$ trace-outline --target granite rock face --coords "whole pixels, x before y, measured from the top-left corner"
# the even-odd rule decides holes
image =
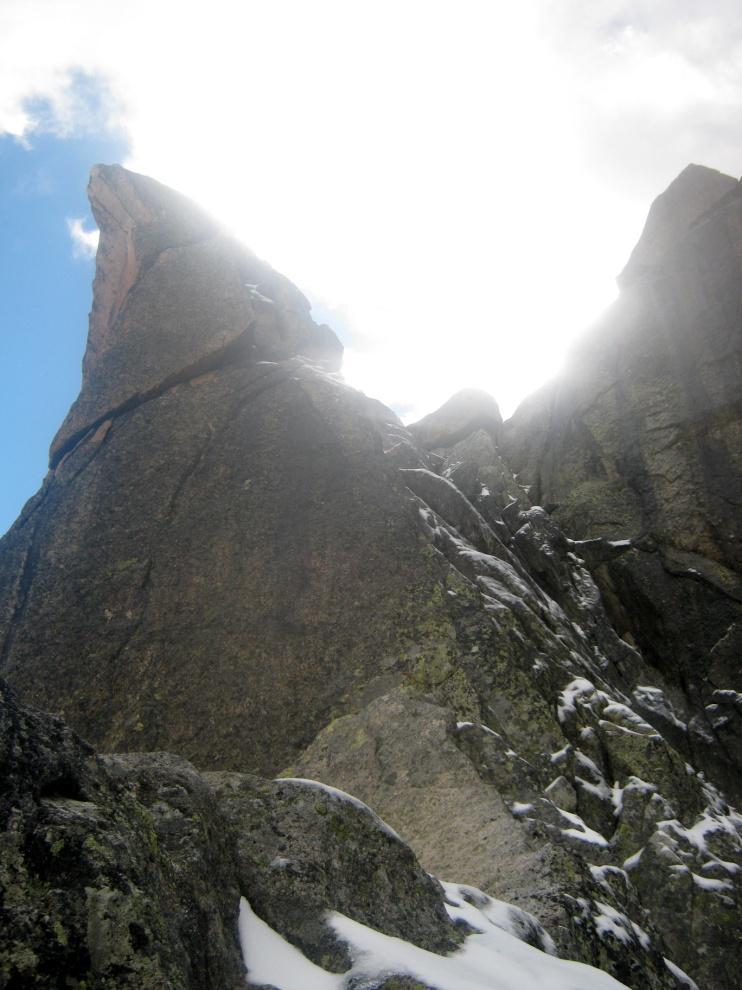
[[[51,446],[52,468],[86,433],[118,414],[228,361],[286,358],[298,353],[323,360],[332,370],[338,369],[343,349],[329,328],[316,326],[310,318],[310,305],[304,296],[289,282],[224,232],[192,202],[153,180],[116,166],[96,166],[92,172],[88,196],[100,233],[88,343],[83,364],[82,390]]]
[[[698,166],[689,166],[653,205],[643,234],[619,280],[620,298],[576,349],[564,374],[521,406],[505,428],[504,450],[509,464],[539,503],[553,507],[555,520],[575,539],[605,537],[635,541],[629,553],[594,570],[615,626],[682,693],[688,727],[675,742],[739,796],[742,725],[738,696],[742,642],[742,512],[742,306],[742,186],[731,178]]]
[[[147,988],[244,987],[244,972],[237,939],[238,887],[233,863],[236,853],[236,837],[219,825],[205,786],[195,786],[184,801],[183,778],[192,783],[196,775],[184,761],[178,761],[170,780],[170,804],[179,800],[181,812],[172,814],[172,826],[164,830],[137,797],[135,781],[109,772],[103,762],[58,718],[20,706],[4,685],[0,702],[0,826],[3,830],[0,863],[0,986],[5,988],[85,986]]]
[[[280,769],[334,715],[348,708],[353,698],[397,682],[409,650],[445,641],[448,629],[432,610],[438,568],[415,528],[416,511],[402,478],[384,456],[384,433],[401,427],[394,414],[331,377],[342,347],[331,332],[313,325],[305,298],[285,279],[207,225],[198,212],[158,184],[115,167],[94,169],[90,194],[102,231],[82,391],[52,447],[52,472],[3,542],[0,566],[3,671],[26,699],[60,713],[93,744],[108,750],[172,749],[207,768]]]
[[[738,953],[739,863],[742,859],[742,818],[670,742],[665,727],[677,723],[678,693],[611,627],[598,589],[578,551],[581,545],[567,538],[543,508],[523,508],[501,491],[502,510],[487,484],[468,500],[446,477],[447,470],[460,470],[461,447],[445,459],[442,476],[420,469],[403,471],[419,500],[422,528],[446,562],[445,601],[457,636],[444,656],[421,655],[405,686],[328,725],[287,772],[320,778],[368,801],[411,842],[426,869],[460,879],[529,911],[544,925],[561,953],[607,970],[631,988],[676,985],[662,961],[668,957],[706,986],[733,987]],[[628,553],[628,544],[611,544],[605,552]],[[501,464],[480,466],[485,478]]]
[[[330,329],[315,326],[303,296],[176,194],[122,169],[96,169],[90,194],[102,231],[82,392],[53,446],[50,475],[0,545],[0,637],[3,672],[24,700],[58,712],[98,748],[130,755],[75,757],[104,776],[100,788],[129,795],[172,866],[142,863],[136,838],[118,874],[154,893],[151,911],[163,946],[183,941],[185,958],[213,926],[221,987],[233,977],[237,896],[314,963],[359,985],[352,947],[326,919],[333,912],[437,954],[461,942],[460,900],[508,918],[509,930],[540,948],[597,967],[634,990],[693,986],[733,990],[740,965],[742,820],[723,794],[736,791],[733,715],[739,703],[734,534],[740,419],[732,298],[739,287],[736,182],[704,169],[685,172],[654,209],[598,343],[586,342],[564,381],[536,397],[503,426],[494,399],[467,391],[407,430],[387,408],[346,386],[336,372],[341,348]],[[184,870],[197,914],[173,930],[179,893],[166,886],[170,868]],[[33,832],[41,800],[26,769],[6,818],[28,797]],[[36,956],[38,921],[17,922]],[[424,870],[455,882],[443,896]],[[186,974],[176,986],[217,986]],[[86,809],[78,846],[98,813]],[[226,878],[219,891],[209,889],[208,874]],[[105,814],[130,812],[105,798]]]

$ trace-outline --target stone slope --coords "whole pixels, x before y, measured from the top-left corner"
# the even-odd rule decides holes
[[[693,741],[713,719],[672,666],[636,648],[643,614],[612,577],[650,554],[630,525],[618,530],[599,512],[579,530],[528,480],[533,463],[547,471],[538,398],[527,431],[504,436],[495,402],[481,393],[464,393],[408,431],[386,408],[350,388],[334,373],[340,346],[296,302],[298,293],[278,276],[239,282],[256,259],[210,232],[232,259],[214,275],[186,234],[207,221],[154,183],[116,169],[94,173],[92,197],[135,220],[113,227],[102,241],[83,390],[52,453],[52,471],[0,546],[1,669],[26,700],[63,712],[73,726],[105,750],[174,749],[216,775],[199,784],[230,795],[232,825],[250,808],[264,807],[249,829],[268,839],[278,796],[226,771],[249,771],[323,780],[369,803],[410,842],[423,868],[519,906],[546,928],[560,955],[599,967],[634,990],[691,985],[674,968],[680,964],[705,990],[734,988],[739,968],[741,820],[715,784],[729,780],[730,759],[714,760]],[[290,882],[273,908],[261,901],[259,914],[331,967],[349,962],[316,920],[317,895]],[[151,810],[176,764],[131,756],[118,758],[116,773],[134,774]],[[617,470],[598,483],[604,503],[643,523]],[[196,328],[182,274],[199,286],[199,313],[214,314]],[[647,337],[627,317],[619,326],[628,353]],[[334,852],[322,861],[341,887],[345,861]],[[380,877],[361,885],[367,905],[390,882]],[[634,355],[628,364],[659,375],[663,369]],[[627,315],[644,305],[638,288]],[[634,634],[621,618],[630,605]],[[662,588],[651,607],[667,607]],[[650,244],[664,244],[661,223]],[[185,337],[173,345],[182,316]],[[735,702],[730,688],[717,704]]]
[[[631,552],[594,570],[615,625],[683,693],[689,729],[674,741],[739,796],[742,717],[739,707],[739,655],[742,648],[742,579],[740,495],[742,484],[742,186],[730,177],[690,165],[652,206],[644,233],[620,278],[620,298],[576,348],[564,373],[523,404],[504,428],[504,456],[537,501],[550,507],[569,536],[578,539],[603,536],[634,539]]]
[[[418,499],[421,527],[446,563],[444,585],[456,638],[445,657],[421,657],[406,686],[327,726],[288,772],[317,777],[359,795],[409,838],[425,867],[443,877],[449,872],[536,915],[564,954],[603,968],[631,987],[663,986],[662,957],[671,957],[705,987],[734,987],[739,950],[739,869],[742,858],[742,818],[670,742],[668,729],[677,728],[682,696],[614,632],[585,560],[616,559],[631,550],[628,542],[568,540],[545,510],[509,496],[517,485],[483,436],[474,435],[446,450],[440,476],[422,468],[402,470]],[[467,495],[449,481],[452,474],[467,481]]]

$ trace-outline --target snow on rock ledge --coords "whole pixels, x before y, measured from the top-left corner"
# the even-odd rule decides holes
[[[451,892],[460,889],[449,883],[445,888],[452,903],[447,909],[452,919],[465,923],[473,929],[460,950],[449,956],[440,956],[399,939],[385,935],[337,913],[331,913],[329,920],[334,930],[350,947],[353,968],[343,974],[330,973],[311,962],[256,915],[245,898],[241,899],[239,929],[244,961],[252,984],[268,984],[279,990],[343,990],[352,986],[376,987],[392,976],[405,976],[436,990],[522,990],[526,987],[538,987],[542,990],[617,990],[625,986],[607,974],[584,964],[558,959],[522,941],[489,918],[489,913],[460,898],[453,900]]]

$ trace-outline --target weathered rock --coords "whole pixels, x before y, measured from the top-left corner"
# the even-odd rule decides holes
[[[317,327],[311,319],[308,300],[289,282],[224,232],[191,201],[153,180],[116,166],[96,166],[92,172],[89,190],[90,205],[100,231],[88,345],[84,359],[82,390],[51,446],[51,463],[53,468],[84,434],[119,412],[225,363],[238,353],[251,360],[287,358],[297,354],[326,359],[331,371],[338,369],[343,348],[329,329]]]
[[[605,968],[631,986],[674,986],[657,951],[659,935],[652,931],[656,944],[650,946],[631,933],[630,943],[606,941],[599,924],[607,901],[620,907],[649,928],[633,888],[615,892],[593,877],[576,852],[557,843],[546,842],[537,823],[523,819],[534,807],[511,800],[513,795],[534,800],[539,775],[494,733],[478,724],[462,723],[457,727],[447,711],[406,691],[374,701],[361,713],[336,720],[321,733],[292,771],[308,772],[353,788],[380,809],[390,822],[407,832],[424,866],[444,877],[455,875],[529,911],[539,919],[565,955]],[[490,743],[501,756],[499,771],[485,744]],[[623,912],[614,907],[629,932],[634,931]]]
[[[727,194],[735,194],[737,181],[729,176],[707,167],[691,164],[676,178],[667,190],[656,199],[652,205],[642,234],[618,280],[620,286],[624,287],[643,278],[654,276],[664,265],[667,257],[675,248],[678,240],[684,238],[690,226],[702,221],[704,214],[713,207]]]
[[[346,971],[352,963],[344,946],[322,921],[327,911],[337,911],[369,927],[438,953],[447,953],[458,947],[463,937],[445,913],[440,885],[421,868],[409,847],[390,828],[356,798],[312,780],[290,779],[264,782],[238,774],[225,772],[208,774],[206,778],[216,790],[222,809],[237,831],[239,839],[240,883],[250,894],[250,904],[273,928],[286,936],[311,959],[328,970]]]
[[[470,501],[447,480],[421,469],[402,471],[420,501],[421,520],[434,545],[449,562],[445,596],[457,636],[443,657],[423,657],[410,674],[411,688],[424,691],[463,721],[453,738],[481,780],[475,785],[452,751],[451,735],[434,740],[436,720],[423,706],[401,716],[395,695],[373,702],[365,711],[332,723],[307,750],[297,767],[367,797],[397,827],[409,833],[426,866],[445,874],[453,857],[458,872],[489,891],[518,900],[518,894],[504,889],[512,865],[521,876],[520,896],[553,935],[560,949],[608,969],[633,986],[655,986],[669,979],[660,958],[668,954],[710,985],[733,985],[733,974],[708,961],[703,946],[725,943],[728,958],[736,958],[736,948],[712,918],[734,908],[735,867],[730,866],[721,884],[698,885],[699,895],[714,898],[706,912],[695,914],[695,942],[678,938],[673,923],[654,929],[654,917],[688,915],[677,889],[671,857],[647,879],[627,870],[647,842],[675,845],[678,837],[702,831],[725,837],[730,864],[741,858],[739,820],[705,786],[657,730],[677,733],[683,700],[611,627],[596,586],[575,550],[597,560],[628,553],[630,546],[601,539],[585,546],[566,539],[551,516],[538,507],[519,509],[510,540],[501,541],[483,519],[486,498],[492,522],[497,522],[497,506],[478,482],[484,466],[481,443],[475,443],[472,464],[463,458],[456,469],[469,481]],[[520,822],[513,832],[496,825],[494,836],[479,845],[468,836],[488,835],[504,802]],[[684,868],[699,876],[710,867],[702,848],[685,846]],[[517,829],[526,830],[520,841],[535,842],[536,862],[525,869]],[[455,817],[460,842],[450,834],[450,805],[468,809]],[[439,795],[453,781],[459,791],[446,803]]]
[[[0,984],[3,988],[87,986],[93,988],[235,988],[244,986],[244,972],[236,932],[239,894],[234,867],[236,845],[233,834],[223,828],[203,786],[196,797],[189,796],[187,815],[172,815],[169,828],[161,828],[124,779],[120,781],[59,719],[18,706],[9,691],[3,687],[0,704]],[[196,776],[186,763],[174,759],[169,794],[182,792],[178,776]]]
[[[167,753],[98,757],[57,718],[20,707],[4,686],[0,698],[0,924],[0,987],[11,990],[28,987],[161,988],[208,990],[254,986],[251,957],[260,953],[255,929],[237,931],[239,897],[249,898],[249,909],[328,974],[346,974],[344,990],[436,988],[436,980],[423,983],[409,975],[409,966],[360,957],[346,943],[333,922],[357,923],[391,938],[388,942],[439,954],[459,947],[472,933],[472,926],[459,916],[464,903],[483,909],[478,923],[508,931],[497,958],[508,965],[517,938],[533,947],[530,971],[538,971],[540,950],[551,952],[551,941],[536,920],[517,908],[495,902],[470,886],[442,885],[422,870],[406,844],[360,801],[310,780],[267,781],[236,773],[199,774],[189,762]],[[619,985],[594,972],[602,987],[618,990]]]
[[[176,195],[122,171],[109,169],[93,182],[98,211],[117,217],[102,240],[83,391],[55,447],[52,472],[0,546],[1,666],[25,697],[64,712],[97,745],[110,749],[176,749],[217,775],[202,775],[180,758],[158,754],[108,758],[100,773],[152,824],[165,871],[185,872],[187,898],[199,908],[175,934],[191,953],[197,931],[226,932],[224,900],[209,894],[208,877],[225,869],[262,919],[316,962],[348,974],[348,987],[392,985],[395,977],[359,972],[341,918],[436,951],[452,947],[460,934],[443,911],[440,890],[368,810],[313,783],[263,780],[233,771],[292,769],[365,798],[411,842],[423,865],[485,889],[446,886],[451,916],[481,902],[543,949],[546,927],[562,955],[597,965],[636,990],[676,987],[684,982],[662,960],[668,956],[708,987],[732,990],[737,973],[742,821],[716,788],[695,770],[703,736],[728,750],[704,761],[711,774],[730,765],[740,705],[730,679],[742,624],[733,625],[735,571],[703,505],[676,538],[672,525],[687,518],[700,461],[675,484],[666,470],[633,472],[664,440],[643,427],[635,396],[656,386],[673,397],[690,387],[688,366],[666,372],[667,348],[647,285],[725,280],[728,270],[693,274],[693,254],[667,216],[652,228],[599,353],[582,361],[595,380],[569,382],[550,417],[590,399],[579,424],[544,432],[540,399],[520,412],[507,446],[521,473],[516,477],[498,444],[502,427],[493,399],[465,393],[409,431],[386,409],[327,372],[339,353],[330,331],[315,326],[299,292],[233,243]],[[694,223],[686,238],[711,237],[710,258],[722,262],[738,200],[734,189]],[[701,687],[670,663],[666,646],[696,620],[692,644],[710,682]],[[702,597],[669,634],[677,582]],[[711,434],[732,446],[737,410],[713,390],[724,412]],[[672,321],[684,361],[692,349],[686,317]],[[487,901],[493,893],[527,909],[528,921]],[[656,262],[663,244],[675,245],[672,265]],[[207,849],[215,828],[224,840]],[[721,372],[714,357],[706,378]]]
[[[393,414],[300,356],[318,336],[305,300],[293,286],[219,232],[190,203],[156,183],[118,168],[97,168],[91,184],[91,199],[102,229],[83,389],[52,451],[53,470],[0,547],[0,633],[2,670],[26,699],[64,715],[91,743],[108,750],[172,749],[204,766],[274,771],[289,761],[333,715],[399,682],[409,651],[447,640],[446,621],[434,612],[438,570],[416,529],[414,504],[385,449],[402,426]]]
[[[659,734],[631,709],[642,698],[603,692],[577,673],[590,669],[600,679],[607,675],[625,687],[645,681],[648,674],[636,652],[618,640],[609,625],[596,590],[554,525],[523,526],[518,555],[536,562],[545,559],[564,570],[560,590],[564,608],[580,620],[578,637],[565,613],[542,591],[515,556],[493,557],[470,545],[427,507],[424,511],[434,539],[452,564],[446,587],[457,638],[444,657],[423,657],[411,675],[411,689],[430,692],[442,708],[405,694],[375,700],[361,713],[336,720],[322,732],[291,771],[320,777],[367,799],[397,828],[408,834],[424,865],[444,876],[451,870],[483,889],[527,907],[546,927],[563,953],[606,968],[633,987],[673,985],[660,957],[667,954],[701,976],[719,978],[718,967],[699,968],[697,947],[677,938],[670,925],[668,945],[653,924],[651,905],[661,899],[682,914],[685,909],[673,893],[674,872],[656,873],[640,897],[622,867],[655,834],[665,835],[660,821],[673,818],[681,832],[700,827],[729,836],[730,863],[742,857],[738,825],[702,791],[701,784]],[[700,919],[695,932],[705,945],[727,939]],[[638,788],[658,814],[633,815],[632,797]],[[621,917],[622,934],[614,938],[608,917]],[[516,616],[518,638],[505,645]],[[468,720],[455,729],[450,710]],[[458,501],[438,505],[458,515]],[[508,823],[502,812],[507,808],[520,820]],[[655,709],[664,693],[658,687],[652,696]],[[566,808],[554,799],[567,792]],[[533,512],[539,524],[549,517]],[[594,655],[599,642],[606,655]],[[622,878],[619,887],[605,878]]]
[[[205,767],[238,767],[271,773],[287,763],[334,714],[399,682],[411,649],[435,649],[448,638],[447,619],[436,612],[438,567],[417,533],[415,507],[396,469],[385,463],[380,427],[366,412],[366,399],[298,360],[276,365],[227,367],[205,380],[188,381],[114,419],[105,436],[85,439],[54,472],[37,503],[5,538],[1,560],[6,616],[4,670],[23,696],[66,715],[77,729],[103,749],[174,749]]]
[[[502,419],[496,402],[488,393],[475,389],[465,389],[458,392],[439,409],[409,427],[410,432],[419,445],[428,450],[451,446],[479,429],[487,431],[495,438],[499,437],[502,424]]]
[[[742,185],[712,170],[690,165],[653,205],[642,237],[620,279],[621,297],[576,349],[563,375],[521,406],[503,430],[506,457],[539,503],[556,505],[555,518],[572,539],[633,539],[633,548],[612,562],[591,564],[617,629],[683,694],[695,720],[680,746],[739,796],[740,727],[730,718],[713,725],[713,692],[739,690],[739,653],[722,648],[742,618],[742,517],[739,496],[742,486],[742,312],[739,303],[742,274]]]
[[[480,428],[448,449],[440,473],[454,484],[468,498],[476,498],[484,508],[484,513],[491,525],[495,526],[501,510],[515,501],[522,508],[531,507],[524,488],[516,483],[510,470],[503,461],[491,434]],[[491,504],[497,509],[494,513],[486,511]]]

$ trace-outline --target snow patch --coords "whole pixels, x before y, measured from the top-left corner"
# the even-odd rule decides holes
[[[702,870],[706,872],[710,872],[714,870],[720,869],[730,875],[736,875],[740,870],[740,866],[736,863],[716,858],[702,864]]]
[[[284,990],[340,990],[345,980],[345,975],[329,973],[306,958],[301,951],[283,938],[254,913],[244,896],[240,901],[238,931],[243,960],[251,981],[256,984],[268,984]]]
[[[579,841],[596,845],[602,848],[608,848],[609,842],[599,833],[588,826],[579,815],[557,808],[558,813],[576,827],[567,829],[560,830],[563,835],[579,840]]]
[[[595,904],[600,913],[593,916],[593,921],[598,934],[602,939],[609,935],[617,939],[624,944],[631,944],[637,941],[645,951],[651,949],[651,940],[645,931],[626,916],[611,906],[597,900]]]
[[[498,739],[502,738],[497,732],[482,724],[469,721],[461,721],[457,723],[457,729],[460,730],[467,728],[476,728],[480,729],[486,733],[493,736]]]
[[[668,721],[683,732],[687,732],[687,724],[678,718],[670,702],[666,699],[663,691],[653,686],[645,685],[638,685],[633,692],[633,696],[638,703]]]
[[[564,688],[560,694],[560,700],[558,704],[557,711],[558,718],[560,723],[564,724],[570,714],[576,713],[576,701],[587,698],[595,694],[595,687],[590,681],[585,678],[578,677],[574,679]]]
[[[553,764],[558,765],[567,759],[568,755],[572,748],[571,744],[567,743],[563,748],[555,752],[550,755],[550,762]]]
[[[523,941],[501,926],[508,907],[482,895],[481,908],[465,900],[460,893],[468,888],[444,885],[451,904],[446,907],[451,917],[464,922],[473,929],[461,949],[449,956],[441,956],[394,937],[383,934],[335,912],[327,914],[327,922],[339,937],[348,944],[352,968],[344,974],[330,973],[313,963],[256,915],[245,898],[240,900],[239,935],[243,958],[250,982],[271,985],[281,990],[342,990],[350,984],[361,985],[395,974],[406,975],[437,990],[515,990],[535,986],[542,990],[620,990],[625,987],[609,975],[585,964],[557,958]],[[514,918],[510,916],[504,922],[512,927]]]
[[[615,810],[614,792],[621,789],[608,787],[603,774],[594,761],[580,750],[575,749],[575,761],[579,767],[586,771],[593,777],[593,781],[588,781],[584,777],[575,775],[574,780],[583,790],[604,801],[613,801]]]
[[[636,734],[652,736],[660,738],[657,731],[626,705],[615,701],[611,701],[602,709],[601,725],[605,719],[625,731],[630,731]]]
[[[573,780],[586,792],[601,800],[608,801],[612,800],[612,789],[608,788],[604,781],[596,784],[588,781],[576,774]]]
[[[446,910],[453,921],[462,920],[472,927],[478,928],[472,921],[470,906],[474,907],[493,925],[553,956],[558,955],[555,944],[538,920],[532,915],[514,906],[491,897],[475,887],[442,882],[447,901]]]
[[[663,956],[663,961],[665,965],[674,977],[688,990],[699,990],[697,985],[687,974],[671,961]]]
[[[623,864],[624,870],[628,872],[636,868],[639,864],[644,850],[644,846],[634,854],[626,859]]]
[[[609,879],[613,874],[628,884],[628,876],[624,869],[610,865],[599,866],[593,865],[589,865],[589,869],[593,879],[603,887],[608,893],[613,893],[610,884]]]
[[[733,889],[733,884],[727,880],[721,880],[699,876],[695,873],[691,872],[691,874],[694,884],[701,889],[710,892],[721,893],[729,891]]]
[[[718,689],[713,691],[713,697],[720,701],[731,704],[739,705],[742,704],[742,693],[740,693],[730,689]]]

